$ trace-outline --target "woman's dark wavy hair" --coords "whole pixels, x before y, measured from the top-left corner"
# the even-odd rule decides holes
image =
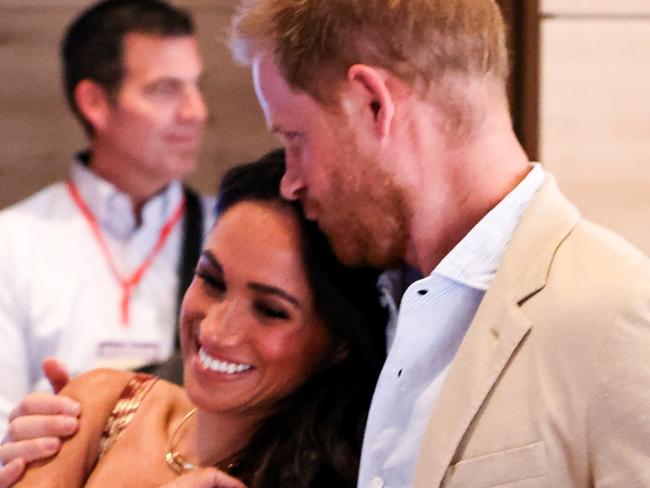
[[[242,201],[260,201],[281,205],[294,210],[300,224],[302,237],[302,257],[313,296],[317,313],[331,334],[347,344],[348,354],[343,360],[317,373],[295,392],[282,401],[272,415],[261,422],[247,447],[234,457],[235,466],[230,472],[251,487],[356,487],[362,438],[369,405],[377,378],[385,357],[384,333],[386,314],[380,303],[376,286],[377,270],[346,268],[336,259],[325,237],[316,225],[303,217],[299,204],[283,200],[279,194],[280,181],[284,171],[284,150],[275,150],[255,162],[235,167],[226,173],[222,180],[216,211],[218,216]]]

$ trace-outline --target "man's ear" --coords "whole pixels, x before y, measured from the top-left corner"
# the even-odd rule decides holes
[[[364,64],[355,64],[350,67],[347,74],[348,80],[358,89],[355,91],[361,95],[362,101],[372,116],[377,135],[381,138],[388,136],[390,132],[391,124],[395,115],[395,100],[388,85],[388,79],[390,75],[385,70],[381,70]]]
[[[74,96],[77,107],[82,115],[92,126],[96,132],[101,130],[107,125],[110,112],[110,108],[111,102],[103,87],[93,81],[88,79],[84,79],[77,84],[74,91]]]

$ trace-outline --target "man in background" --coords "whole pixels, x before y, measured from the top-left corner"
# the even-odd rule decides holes
[[[166,360],[176,348],[175,332],[179,300],[190,281],[205,225],[210,219],[211,199],[201,199],[179,181],[195,168],[206,117],[206,109],[199,84],[202,67],[190,15],[160,0],[110,0],[93,5],[70,25],[61,48],[65,93],[70,107],[88,134],[88,148],[73,160],[69,178],[0,213],[0,437],[5,431],[8,412],[27,392],[47,387],[40,365],[45,357],[54,356],[61,360],[73,375],[98,366],[133,368]]]

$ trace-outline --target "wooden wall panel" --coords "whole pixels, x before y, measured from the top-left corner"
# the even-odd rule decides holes
[[[508,88],[514,129],[521,143],[529,156],[534,159],[538,158],[539,107],[539,0],[497,0],[508,28],[508,40],[511,63],[511,72]]]
[[[541,0],[541,6],[543,14],[579,14],[592,16],[601,15],[617,15],[628,16],[650,14],[650,0]]]
[[[650,228],[647,224],[650,211],[650,19],[626,20],[608,19],[566,19],[548,20],[543,23],[541,150],[542,160],[547,168],[556,174],[562,188],[587,217],[619,232],[650,254]]]
[[[66,175],[71,155],[84,144],[83,133],[67,109],[62,95],[59,71],[58,46],[65,27],[89,1],[73,0],[0,0],[0,86],[0,209],[26,196],[47,184]],[[199,28],[199,38],[206,66],[206,100],[211,112],[206,133],[199,171],[188,179],[191,183],[203,192],[213,192],[223,171],[233,164],[253,158],[277,144],[268,134],[254,95],[248,70],[235,65],[224,42],[225,35],[235,0],[185,0],[178,2],[192,9]]]

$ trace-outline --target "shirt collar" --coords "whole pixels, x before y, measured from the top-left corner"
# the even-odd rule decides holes
[[[404,265],[405,266],[389,269],[380,274],[377,281],[377,287],[382,293],[381,299],[384,305],[393,307],[397,309],[404,291],[413,283],[423,277],[418,270]]]
[[[445,257],[432,272],[470,287],[485,291],[489,286],[495,275],[501,260],[525,210],[530,201],[541,186],[545,178],[545,173],[540,163],[531,163],[532,168],[523,180],[503,199],[474,226],[471,230]]]
[[[92,171],[88,165],[88,153],[80,153],[73,162],[71,170],[71,178],[83,199],[97,220],[100,226],[118,239],[127,239],[138,229],[137,220],[130,197],[112,184]],[[142,227],[148,227],[152,225],[159,227],[161,222],[168,218],[180,201],[183,195],[181,182],[175,181],[163,189],[146,203],[142,209]]]

